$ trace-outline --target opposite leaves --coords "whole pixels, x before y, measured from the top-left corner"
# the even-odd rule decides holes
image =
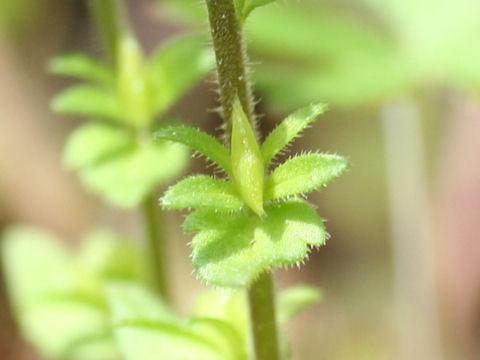
[[[198,36],[181,37],[158,49],[150,60],[145,60],[139,44],[132,36],[127,34],[122,37],[120,42],[116,68],[112,69],[88,56],[79,54],[63,55],[55,58],[48,64],[52,72],[82,79],[88,83],[73,86],[58,95],[52,102],[53,109],[61,113],[88,117],[96,120],[76,129],[69,138],[64,153],[64,162],[68,168],[78,171],[81,179],[88,189],[102,196],[118,207],[129,208],[138,206],[158,185],[179,175],[188,163],[188,151],[182,145],[163,142],[152,142],[150,132],[157,117],[163,115],[166,110],[213,68],[214,60],[211,52]]]
[[[213,69],[214,61],[211,51],[203,45],[204,41],[197,36],[188,36],[180,37],[157,50],[150,61],[144,60],[139,44],[131,35],[125,35],[122,39],[117,61],[118,69],[112,69],[92,58],[86,55],[79,54],[61,55],[52,59],[49,64],[49,69],[56,74],[76,77],[89,82],[87,84],[77,85],[58,95],[53,101],[52,105],[55,110],[65,114],[85,116],[101,119],[114,119],[130,126],[144,128],[152,123],[156,116],[161,115],[202,78]]]
[[[196,210],[186,218],[183,229],[187,232],[197,232],[192,242],[194,266],[202,279],[213,285],[239,287],[247,285],[263,272],[275,267],[302,263],[311,247],[318,247],[325,243],[327,236],[323,221],[309,204],[294,197],[322,187],[343,173],[348,167],[348,160],[337,155],[313,153],[294,157],[267,174],[269,162],[325,109],[325,105],[312,105],[291,115],[271,133],[261,148],[239,102],[233,106],[232,120],[231,153],[215,139],[199,130],[183,127],[169,127],[156,133],[157,140],[173,140],[190,146],[208,157],[222,167],[230,177],[230,181],[216,179],[205,176],[197,176],[186,178],[169,189],[161,200],[164,207],[175,209],[192,209]]]

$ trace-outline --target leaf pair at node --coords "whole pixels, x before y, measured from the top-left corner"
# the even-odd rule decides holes
[[[303,262],[310,248],[323,245],[328,237],[322,220],[312,206],[297,197],[325,185],[343,173],[348,168],[348,161],[341,156],[321,153],[302,154],[292,158],[270,171],[271,161],[325,110],[325,105],[312,105],[296,112],[288,117],[268,136],[263,144],[259,146],[249,122],[238,100],[233,107],[232,122],[231,151],[210,135],[193,128],[182,126],[167,127],[156,133],[156,139],[180,142],[203,154],[223,169],[230,179],[224,180],[203,175],[189,177],[170,187],[161,200],[162,206],[172,209],[195,209],[186,219],[183,227],[186,232],[199,232],[192,241],[194,265],[202,279],[214,285],[239,287],[247,285],[261,273],[274,267],[291,265]]]
[[[69,138],[64,153],[64,162],[69,169],[79,171],[81,179],[89,189],[104,196],[112,203],[121,207],[135,207],[157,186],[175,176],[185,169],[188,162],[188,152],[182,145],[153,142],[150,133],[156,119],[162,115],[188,90],[214,68],[214,59],[211,50],[203,46],[202,38],[195,36],[181,37],[160,47],[149,60],[145,60],[138,43],[131,35],[126,35],[121,40],[114,69],[87,55],[81,54],[60,55],[50,61],[49,68],[53,73],[81,78],[87,82],[67,88],[52,101],[53,109],[64,114],[85,116],[92,120],[74,131]]]

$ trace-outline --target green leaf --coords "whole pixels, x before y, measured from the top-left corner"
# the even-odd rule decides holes
[[[177,176],[184,170],[188,163],[188,150],[183,145],[163,142],[154,143],[147,138],[130,151],[119,155],[109,160],[81,170],[80,176],[85,185],[94,192],[105,197],[110,203],[123,208],[132,208],[138,206],[148,194],[161,184],[168,181]]]
[[[92,230],[83,238],[75,260],[75,267],[77,271],[76,287],[77,291],[92,299],[96,299],[98,302],[105,303],[105,285],[113,281],[136,281],[140,283],[147,283],[148,279],[148,275],[147,266],[145,262],[146,256],[136,247],[131,239],[127,239],[108,229],[102,228],[98,228]]]
[[[266,100],[279,111],[294,109],[303,104],[320,99],[336,106],[350,107],[381,102],[385,99],[409,90],[412,84],[411,68],[399,58],[394,32],[385,31],[384,25],[338,10],[332,11],[333,7],[326,5],[312,6],[306,2],[271,7],[266,11],[258,11],[255,21],[249,22],[246,27],[253,51],[261,54],[258,60],[262,61],[255,71],[257,83],[266,95]],[[290,31],[285,33],[283,24],[289,24]]]
[[[275,2],[277,0],[243,0],[243,7],[242,16],[243,20],[245,20],[253,10],[259,7]]]
[[[232,183],[216,179],[208,176],[201,175],[187,178],[170,187],[161,200],[162,205],[171,209],[181,209],[192,208],[197,209],[202,208],[220,211],[239,211],[244,205],[242,201],[238,196]]]
[[[215,59],[212,49],[206,45],[207,41],[203,37],[193,36],[185,36],[173,40],[161,46],[153,55],[150,62],[148,72],[148,78],[153,93],[154,105],[157,112],[163,113],[181,97],[187,91],[195,85],[215,67]]]
[[[98,162],[105,161],[135,146],[135,140],[132,134],[126,129],[99,122],[89,122],[75,129],[70,135],[67,141],[63,156],[63,161],[67,168],[77,170],[97,163]]]
[[[437,64],[420,62],[422,69],[412,69],[412,64],[404,61],[404,57],[398,56],[399,51],[398,44],[417,44],[412,49],[424,51],[423,55],[416,53],[413,57],[427,55],[443,62],[459,53],[465,53],[464,59],[469,63],[478,63],[478,54],[461,41],[455,41],[453,49],[462,51],[451,51],[452,47],[445,47],[445,38],[452,39],[452,27],[442,28],[448,36],[437,36],[434,52],[429,44],[423,43],[431,32],[427,31],[442,16],[431,16],[432,8],[425,7],[424,14],[430,14],[419,21],[407,21],[412,12],[405,11],[401,18],[393,18],[390,23],[370,21],[370,17],[361,17],[325,1],[289,1],[277,6],[257,9],[254,21],[246,22],[245,29],[249,36],[249,44],[253,59],[257,64],[253,78],[265,97],[266,103],[277,111],[290,111],[306,104],[320,99],[336,106],[348,107],[376,103],[411,90],[413,83],[419,77],[425,79],[425,73],[435,72],[443,78],[451,70],[439,71]],[[195,5],[195,0],[163,0],[165,4],[201,24],[206,17]],[[383,18],[398,8],[398,4],[374,0],[375,6],[368,5],[364,10]],[[462,62],[456,61],[453,66],[464,71],[455,80],[466,79],[466,72],[470,73],[468,80],[479,79],[480,67],[476,66],[467,71]],[[420,24],[421,28],[414,31],[410,29],[404,33],[404,27],[397,24]],[[470,23],[478,12],[468,11]],[[401,5],[405,10],[413,7],[408,1]],[[462,27],[463,31],[473,33],[472,28]],[[445,9],[442,5],[439,10],[442,14]],[[449,49],[442,57],[437,55]],[[454,8],[455,0],[449,0]],[[290,31],[284,31],[287,23]],[[480,21],[474,20],[476,28]],[[398,42],[405,34],[409,36]],[[471,56],[465,55],[467,48]],[[247,0],[237,0],[239,4]],[[396,30],[402,30],[400,35]]]
[[[185,219],[183,226],[183,230],[188,233],[201,231],[206,230],[215,230],[219,222],[219,215],[215,211],[201,210],[197,210],[188,215]],[[233,221],[237,219],[237,215],[232,218],[231,216],[225,216],[223,219],[228,222]]]
[[[60,240],[43,230],[33,227],[16,225],[8,228],[3,235],[2,244],[2,259],[8,290],[23,336],[44,358],[63,358],[67,356],[81,360],[87,360],[93,358],[100,360],[109,360],[117,357],[109,331],[108,317],[101,294],[102,290],[98,288],[96,293],[87,293],[81,284],[85,274],[78,270],[74,258],[61,244]]]
[[[61,246],[61,242],[57,237],[42,229],[31,226],[15,225],[9,227],[3,232],[1,248],[2,260],[8,292],[18,310],[22,309],[43,296],[46,290],[51,291],[68,292],[73,290],[73,280],[74,274],[71,265],[71,257],[67,250]]]
[[[107,67],[107,66],[96,59],[86,54],[78,53],[74,53],[70,54],[65,54],[56,56],[49,61],[48,66],[49,71],[55,74],[69,76],[91,81],[98,82],[96,83],[112,86],[114,83],[114,75],[112,70]]]
[[[322,293],[320,289],[313,286],[304,285],[302,286],[296,286],[283,291],[279,296],[277,305],[278,313],[278,321],[281,326],[284,326],[304,309],[308,306],[319,302],[322,298]]]
[[[155,135],[156,139],[168,140],[181,143],[204,155],[218,165],[227,172],[227,174],[231,175],[230,155],[227,149],[216,139],[212,136],[198,129],[186,126],[171,126],[160,129]]]
[[[210,318],[194,317],[189,319],[188,326],[194,331],[207,337],[214,342],[224,356],[225,359],[240,360],[248,360],[249,358],[247,341],[237,329],[234,324],[225,321],[217,318]]]
[[[202,292],[198,297],[195,304],[194,319],[201,322],[207,321],[213,325],[218,324],[217,326],[213,326],[213,330],[217,330],[218,334],[216,336],[218,339],[223,334],[223,342],[235,351],[235,359],[248,359],[249,322],[245,291],[243,290],[234,290],[222,288],[224,289],[215,289]],[[215,336],[215,332],[211,335]]]
[[[76,264],[83,276],[87,275],[96,280],[103,283],[107,281],[116,280],[125,280],[138,281],[144,278],[143,258],[131,239],[126,239],[110,229],[102,228],[91,230],[83,239],[77,257]]]
[[[348,168],[349,164],[345,158],[337,155],[314,153],[294,157],[276,168],[270,175],[265,184],[265,201],[284,198],[290,196],[306,193],[325,185],[342,174]]]
[[[237,13],[237,17],[238,17],[240,21],[243,20],[243,11],[245,3],[245,0],[232,0],[234,1],[235,9]]]
[[[181,325],[158,321],[139,320],[121,323],[115,331],[121,354],[125,360],[155,360],[159,359],[166,360],[188,359],[205,360],[224,360],[226,359],[216,344],[212,342],[207,338],[188,329],[184,329]]]
[[[238,99],[233,105],[232,114],[231,158],[232,168],[235,185],[244,202],[258,215],[264,214],[263,203],[263,186],[264,174],[262,157],[258,143],[250,123]]]
[[[249,334],[249,323],[247,303],[244,289],[240,290],[234,289],[236,290],[223,288],[221,289],[211,289],[207,291],[204,291],[196,298],[194,316],[202,318],[211,318],[220,319],[227,322],[233,326],[243,338],[242,342],[246,345]]]
[[[105,119],[117,120],[122,122],[125,121],[122,107],[115,94],[111,91],[89,85],[75,85],[65,90],[55,97],[52,103],[53,110],[60,113]]]
[[[114,324],[141,319],[145,319],[172,322],[178,322],[179,318],[174,314],[170,308],[153,293],[137,283],[125,281],[113,281],[109,283],[107,290],[107,295],[109,306]]]
[[[327,105],[323,104],[314,104],[301,109],[292,114],[285,119],[271,132],[262,145],[261,150],[264,162],[265,169],[268,168],[273,158],[280,152],[306,128],[317,119],[319,115],[323,114],[327,108]]]
[[[218,360],[227,360],[235,358],[226,355],[230,349],[224,349],[226,339],[219,338],[218,332],[211,334],[216,329],[207,324],[200,326],[198,322],[186,322],[171,315],[162,303],[150,293],[135,285],[131,285],[127,284],[117,284],[109,289],[109,298],[115,326],[115,334],[123,358],[127,360],[152,360],[161,359],[166,360],[189,359]]]
[[[88,339],[96,340],[100,334],[109,334],[109,324],[106,309],[80,299],[48,299],[31,305],[20,313],[20,320],[24,337],[37,348],[42,355],[47,358],[63,358],[68,353],[75,359],[89,360],[75,355],[77,351],[81,351],[90,344]],[[115,358],[116,350],[110,346],[106,359]],[[105,348],[101,351],[105,356]],[[108,339],[103,340],[108,343]]]
[[[110,360],[119,359],[120,355],[117,349],[117,347],[111,332],[106,333],[91,334],[83,338],[79,338],[77,341],[72,343],[69,348],[63,352],[62,357],[66,359],[81,360],[79,359],[89,360],[93,359],[100,360]]]
[[[197,211],[189,215],[185,221],[187,228],[200,231],[192,240],[194,266],[202,279],[213,285],[231,287],[245,287],[261,273],[274,267],[294,265],[304,261],[311,246],[320,246],[325,243],[327,236],[323,221],[309,204],[300,200],[290,200],[266,207],[264,217],[250,216],[241,213],[227,214],[220,214],[204,211]]]

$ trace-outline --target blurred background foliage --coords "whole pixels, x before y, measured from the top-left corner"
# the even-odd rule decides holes
[[[480,139],[480,105],[477,98],[480,85],[480,47],[474,42],[480,31],[480,3],[475,0],[301,0],[281,0],[254,12],[246,25],[247,43],[250,49],[259,110],[267,114],[262,120],[262,134],[266,134],[286,112],[311,102],[326,101],[332,109],[295,146],[299,148],[335,152],[350,156],[353,165],[349,173],[330,186],[329,191],[309,195],[322,214],[326,214],[332,238],[326,247],[312,254],[309,263],[299,271],[279,272],[279,287],[304,282],[321,286],[325,295],[323,302],[298,317],[288,329],[296,359],[479,359],[480,244],[476,226],[480,212],[480,164],[477,156]],[[61,151],[67,135],[80,120],[67,121],[51,113],[48,105],[53,94],[70,83],[45,74],[47,60],[56,53],[80,49],[99,54],[101,46],[83,1],[37,0],[0,0],[0,109],[0,226],[19,221],[46,227],[63,238],[79,239],[95,225],[109,225],[136,239],[141,230],[136,212],[118,212],[84,191],[76,179],[60,167]],[[175,34],[194,30],[207,32],[204,5],[198,0],[129,0],[134,27],[148,50]],[[186,236],[180,233],[181,214],[169,213],[168,219],[176,300],[183,311],[190,309],[201,286],[191,273]],[[215,107],[214,86],[206,82],[196,87],[168,113],[204,129],[217,129],[220,119],[205,109]],[[0,352],[4,359],[35,359],[39,358],[17,336],[2,286],[0,301]],[[425,293],[436,301],[438,321],[431,321],[415,307],[399,320],[399,302],[422,303]],[[428,243],[421,256],[430,255],[433,271],[423,269],[414,244]],[[399,326],[401,322],[419,339],[413,353]],[[403,260],[394,241],[406,233]],[[417,291],[419,286],[434,286],[434,295]],[[204,166],[202,161],[193,162],[190,172],[197,172]],[[432,324],[417,333],[419,321]],[[402,231],[394,228],[403,213]],[[423,229],[429,227],[431,234],[427,242]],[[402,116],[391,122],[391,111]],[[424,273],[434,274],[426,281],[422,281]],[[408,267],[401,275],[398,263]],[[398,206],[398,196],[408,200]],[[396,182],[392,180],[392,168],[396,170]],[[399,297],[399,289],[411,298]],[[401,126],[412,122],[418,127]]]

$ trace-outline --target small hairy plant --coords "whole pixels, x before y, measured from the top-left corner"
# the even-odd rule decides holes
[[[311,153],[298,155],[270,170],[272,160],[325,110],[325,106],[320,104],[310,106],[298,111],[285,119],[260,145],[255,130],[256,118],[252,93],[247,66],[248,62],[243,40],[242,25],[252,10],[257,7],[272,2],[259,0],[206,0],[212,37],[216,58],[221,114],[225,123],[226,138],[230,140],[228,149],[213,137],[194,128],[182,126],[172,126],[161,129],[155,134],[158,141],[170,140],[184,144],[204,155],[220,167],[228,175],[224,179],[202,175],[188,177],[170,188],[162,198],[161,203],[165,208],[195,210],[184,220],[184,231],[197,233],[192,240],[192,260],[199,276],[209,284],[224,287],[246,287],[248,291],[248,304],[255,360],[279,360],[282,353],[277,333],[276,304],[271,271],[276,267],[297,265],[304,261],[312,247],[319,247],[325,243],[327,236],[323,220],[309,203],[300,196],[323,186],[347,170],[348,161],[341,156],[321,153]]]

